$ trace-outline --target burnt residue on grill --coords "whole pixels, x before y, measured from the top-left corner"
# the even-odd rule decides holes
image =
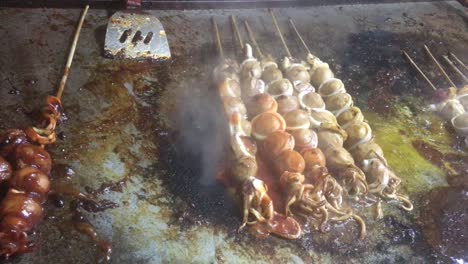
[[[68,120],[59,127],[62,136],[51,151],[57,165],[54,175],[57,179],[70,177],[70,184],[84,194],[116,203],[116,208],[94,213],[100,209],[78,201],[70,208],[71,198],[53,197],[47,211],[49,219],[40,226],[37,234],[45,239],[39,250],[16,261],[60,262],[57,254],[74,257],[78,262],[87,263],[92,261],[96,248],[89,245],[91,241],[70,230],[70,209],[81,212],[74,218],[83,230],[88,230],[87,222],[92,223],[103,240],[107,238],[113,245],[113,258],[116,263],[157,263],[166,261],[181,262],[203,255],[202,263],[210,257],[219,262],[240,260],[274,262],[357,262],[365,259],[370,262],[393,263],[403,262],[414,263],[439,261],[424,238],[425,232],[417,220],[426,190],[418,190],[418,195],[408,192],[416,207],[413,213],[402,213],[392,205],[384,204],[385,219],[376,220],[362,208],[369,234],[365,241],[357,241],[357,225],[352,221],[334,226],[327,234],[313,231],[294,241],[287,241],[273,237],[258,239],[248,233],[248,229],[238,232],[241,219],[238,205],[212,175],[221,156],[216,156],[220,148],[210,149],[210,145],[223,144],[225,131],[220,104],[211,84],[210,74],[216,62],[210,28],[210,17],[215,16],[222,28],[222,39],[228,56],[235,53],[227,15],[234,14],[241,20],[247,19],[256,32],[265,53],[272,52],[277,58],[283,54],[267,13],[263,10],[231,10],[168,12],[156,13],[165,27],[173,56],[171,62],[163,63],[110,60],[100,57],[109,11],[90,10],[89,22],[85,25],[70,76],[70,85],[65,92],[63,104]],[[462,55],[461,46],[466,37],[437,22],[461,24],[457,19],[461,12],[447,12],[447,3],[437,9],[428,4],[408,5],[322,7],[315,9],[278,9],[278,17],[295,56],[301,54],[287,25],[287,17],[292,16],[314,53],[328,63],[345,84],[359,106],[380,112],[373,119],[383,119],[399,113],[401,105],[407,105],[413,115],[404,124],[409,126],[417,115],[423,99],[412,101],[413,96],[430,98],[423,82],[400,55],[400,47],[413,52],[417,60],[442,87],[446,85],[424,55],[421,44],[425,43],[439,56],[449,50]],[[0,45],[16,56],[18,62],[8,65],[11,58],[6,53],[5,69],[0,75],[0,93],[7,98],[8,106],[0,108],[0,128],[14,127],[30,122],[30,114],[42,102],[39,98],[51,93],[61,71],[67,39],[74,29],[70,19],[78,14],[77,10],[42,10],[46,15],[29,10],[1,10],[11,25],[15,15],[30,29],[20,26],[14,31],[0,25],[0,30],[18,41],[14,46],[0,39]],[[431,130],[419,133],[423,141],[408,141],[409,147],[430,146],[418,153],[434,164],[429,156],[440,157],[461,172],[466,161],[455,151],[453,155],[440,149],[437,142],[431,141],[440,155],[432,151],[432,147],[425,139]],[[415,131],[402,128],[393,137],[398,139]],[[216,240],[208,243],[204,239]]]

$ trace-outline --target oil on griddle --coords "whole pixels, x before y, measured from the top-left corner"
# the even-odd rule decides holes
[[[426,198],[430,189],[446,185],[446,164],[463,171],[465,162],[458,159],[467,155],[457,149],[455,134],[434,114],[422,110],[426,104],[424,83],[401,56],[400,49],[417,51],[425,42],[435,54],[443,54],[448,50],[461,55],[467,38],[458,29],[466,30],[465,15],[454,3],[419,3],[291,9],[278,10],[279,23],[286,27],[288,17],[292,17],[308,42],[312,51],[328,62],[334,71],[344,82],[371,125],[379,141],[391,166],[402,179],[403,192],[409,195],[415,204],[415,210],[407,215],[384,204],[385,218],[376,222],[366,215],[368,235],[364,241],[355,241],[354,223],[338,226],[326,234],[315,232],[291,242],[272,237],[258,240],[247,233],[236,233],[241,220],[239,210],[221,185],[209,177],[214,170],[208,166],[221,157],[213,147],[226,140],[221,136],[226,132],[220,104],[210,85],[210,73],[216,62],[210,28],[210,16],[225,22],[221,27],[229,29],[227,16],[233,14],[240,20],[247,20],[258,34],[258,41],[266,45],[265,49],[277,57],[283,56],[266,10],[192,11],[168,11],[157,13],[166,29],[174,57],[170,65],[110,61],[101,57],[102,29],[108,19],[105,11],[91,11],[82,36],[84,44],[76,55],[75,68],[69,83],[76,88],[65,101],[65,112],[69,118],[63,129],[64,141],[52,151],[59,163],[68,165],[75,173],[71,180],[77,186],[89,186],[90,193],[103,185],[101,197],[119,203],[119,208],[96,213],[83,213],[99,232],[113,244],[113,263],[127,263],[196,262],[200,263],[240,261],[323,262],[447,262],[460,257],[457,248],[440,252],[431,249],[431,245],[446,247],[454,240],[434,238],[427,243],[420,222],[437,233],[437,225],[418,218],[423,207],[423,216],[438,217],[436,207],[455,212],[461,211],[442,203],[425,205],[437,198]],[[64,46],[62,40],[47,38],[48,34],[70,35],[73,26],[68,22],[69,10],[18,10],[0,10],[7,21],[0,29],[3,35],[13,36],[28,49],[13,46],[4,39],[0,40],[1,46],[13,52],[2,57],[1,97],[9,99],[1,110],[2,128],[17,126],[29,122],[27,113],[36,107],[33,97],[47,94],[57,78],[61,59],[53,49]],[[93,261],[95,249],[86,238],[72,232],[56,229],[61,220],[45,221],[37,233],[40,240],[38,251],[12,261],[20,263],[66,263],[65,256],[72,256],[77,262],[86,263]],[[227,29],[222,39],[227,51],[232,53],[235,44]],[[421,57],[420,62],[433,77],[439,76],[427,58]],[[303,51],[302,46],[290,44],[292,53],[299,57]],[[460,201],[459,195],[430,194]],[[440,218],[441,222],[462,219],[454,213],[452,218]],[[285,30],[286,40],[295,39],[292,31]],[[378,104],[383,97],[393,104]],[[49,22],[51,27],[41,27],[39,22]],[[11,57],[21,53],[17,64]],[[112,185],[122,180],[126,183]]]

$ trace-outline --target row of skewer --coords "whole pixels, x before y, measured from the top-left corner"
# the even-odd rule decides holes
[[[302,234],[301,225],[305,221],[317,230],[326,231],[331,223],[354,219],[360,226],[359,238],[364,238],[366,234],[365,221],[350,208],[357,201],[364,201],[375,206],[377,217],[382,217],[381,201],[395,200],[403,210],[411,211],[413,206],[409,199],[397,192],[401,180],[389,167],[382,150],[375,140],[370,127],[359,108],[354,105],[352,97],[346,90],[343,82],[335,77],[328,64],[313,55],[291,19],[289,24],[306,51],[305,61],[298,60],[292,56],[273,11],[269,10],[286,55],[281,62],[263,53],[248,22],[243,21],[249,38],[255,48],[258,58],[254,58],[252,47],[244,41],[239,31],[235,17],[231,17],[232,28],[244,56],[240,63],[225,57],[217,24],[213,18],[214,34],[220,61],[213,71],[213,77],[223,104],[230,131],[232,154],[231,176],[235,181],[240,194],[243,217],[242,227],[248,225],[263,234],[270,233],[289,239],[296,239]],[[278,185],[281,193],[276,201],[271,198],[268,185]],[[284,204],[284,208],[279,208],[277,204]]]
[[[403,53],[410,63],[423,78],[432,90],[433,94],[432,98],[434,102],[429,107],[430,110],[436,112],[441,118],[450,123],[453,128],[463,139],[464,147],[468,147],[468,78],[464,72],[468,72],[467,66],[454,54],[450,52],[448,56],[444,55],[443,58],[458,76],[462,79],[465,84],[463,87],[458,87],[438,60],[434,56],[428,47],[424,44],[424,49],[437,69],[450,85],[450,88],[437,88],[429,78],[410,56],[407,52],[403,51]],[[449,59],[449,56],[457,63],[456,64]]]
[[[97,200],[67,185],[61,190],[51,190],[51,180],[52,160],[51,156],[45,148],[55,143],[57,139],[56,127],[60,124],[62,116],[62,105],[61,101],[80,34],[89,6],[86,6],[82,13],[77,26],[62,77],[55,95],[47,98],[45,106],[41,112],[36,126],[28,127],[24,129],[9,129],[0,134],[0,192],[2,198],[0,202],[0,256],[6,258],[32,251],[36,247],[30,236],[43,219],[45,203],[52,192],[56,195],[75,198],[81,202],[85,201],[97,205]],[[111,248],[109,243],[100,239],[90,224],[76,213],[71,217],[79,217],[74,223],[76,229],[90,237],[100,250],[98,261],[110,260]]]

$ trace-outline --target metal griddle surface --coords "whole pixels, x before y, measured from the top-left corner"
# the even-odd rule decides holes
[[[228,52],[234,47],[227,15],[236,14],[240,20],[248,19],[266,50],[276,56],[284,55],[266,10],[150,11],[159,17],[166,28],[174,59],[167,65],[108,60],[101,56],[106,24],[111,11],[91,10],[85,23],[63,100],[68,120],[59,127],[66,137],[50,149],[56,163],[69,165],[75,172],[73,182],[83,190],[128,178],[121,191],[111,189],[100,197],[116,201],[121,206],[99,213],[88,213],[87,216],[100,235],[113,243],[112,263],[259,263],[272,262],[307,263],[318,262],[341,263],[429,263],[437,260],[425,242],[417,222],[423,195],[431,188],[446,185],[445,174],[437,173],[420,181],[420,187],[402,188],[415,202],[416,209],[410,213],[403,213],[391,205],[384,206],[386,218],[376,221],[367,216],[369,237],[363,241],[356,241],[356,225],[350,222],[325,234],[314,232],[297,241],[287,241],[271,237],[262,241],[236,231],[240,220],[238,210],[222,187],[213,180],[213,165],[219,157],[212,147],[223,143],[219,105],[209,83],[209,76],[215,61],[215,50],[212,41],[210,19],[214,15],[222,27],[222,38]],[[313,51],[332,66],[338,77],[342,78],[360,107],[366,109],[369,96],[375,91],[391,87],[390,92],[401,97],[420,97],[426,90],[400,54],[400,47],[419,54],[417,61],[429,63],[422,53],[422,46],[425,42],[438,54],[451,50],[467,61],[466,49],[468,41],[466,12],[455,2],[423,3],[335,6],[279,9],[277,15],[296,56],[302,55],[300,47],[287,27],[286,18],[293,17]],[[79,10],[49,9],[0,9],[0,27],[0,129],[26,126],[31,123],[30,113],[39,107],[44,97],[54,91],[59,78]],[[67,209],[58,209],[49,204],[47,214],[56,218],[46,220],[41,224],[35,237],[38,247],[35,252],[7,261],[13,263],[93,263],[96,250],[87,238],[73,231],[60,217]],[[384,76],[398,72],[401,78],[391,83],[376,80],[376,76]],[[404,185],[411,187],[409,178],[421,175],[401,175]],[[404,166],[412,167],[409,159]]]

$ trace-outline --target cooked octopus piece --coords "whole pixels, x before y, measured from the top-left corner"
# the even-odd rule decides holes
[[[264,82],[260,79],[253,77],[246,77],[241,80],[242,96],[243,100],[247,100],[251,97],[265,92],[265,86]]]
[[[325,98],[325,102],[327,110],[331,111],[335,116],[338,116],[342,113],[351,107],[352,107],[353,103],[352,96],[347,93],[340,93]]]
[[[362,162],[366,159],[373,158],[377,158],[378,156],[383,157],[383,151],[379,145],[372,140],[366,143],[357,145],[351,152],[352,155],[357,163],[362,164]]]
[[[296,96],[290,96],[282,95],[284,96],[280,96],[276,99],[278,106],[278,113],[284,116],[287,113],[291,111],[299,109],[299,104]]]
[[[263,71],[261,77],[262,80],[267,84],[268,84],[274,81],[283,79],[283,75],[281,70],[279,69],[277,64],[271,60],[267,61],[262,61]]]
[[[313,86],[318,87],[323,83],[328,80],[334,78],[334,74],[333,73],[330,69],[328,64],[326,63],[320,63],[320,65],[313,67],[310,71],[310,82],[311,82]]]
[[[283,95],[289,96],[293,94],[293,86],[289,80],[287,79],[280,79],[282,80],[277,80],[270,83],[267,87],[267,92],[275,98],[276,98]]]
[[[12,174],[12,170],[11,166],[8,161],[7,161],[3,158],[0,155],[0,184],[5,182],[9,180],[10,179]]]
[[[263,94],[258,94],[252,97],[247,103],[247,108],[249,115],[249,116],[254,117],[262,113],[267,112],[276,112],[278,108],[278,105],[275,99],[270,95],[266,93],[261,93]]]
[[[50,187],[50,182],[48,176],[41,171],[32,167],[26,167],[15,171],[10,183],[11,187],[17,190],[27,193],[41,203],[43,203],[47,199],[47,195],[49,191]]]
[[[364,121],[364,117],[360,109],[356,107],[353,106],[340,114],[337,118],[338,124],[344,128],[345,129],[352,124],[356,122],[362,122]]]
[[[308,110],[314,110],[316,111],[325,110],[325,103],[319,94],[314,92],[307,92],[303,93],[300,93],[298,96],[299,102],[302,108]]]
[[[307,128],[302,128],[304,129],[299,129],[291,131],[291,135],[294,137],[296,144],[295,144],[297,149],[299,150],[312,148],[316,148],[318,144],[318,138],[316,133],[312,130]]]
[[[260,79],[261,77],[262,72],[262,68],[259,61],[253,58],[248,58],[242,62],[241,67],[240,78],[253,78]]]
[[[252,135],[255,139],[260,140],[264,139],[271,133],[275,131],[283,131],[286,129],[286,125],[285,121],[282,116],[277,113],[273,112],[265,112],[253,118],[251,122],[252,124]]]
[[[348,138],[345,145],[347,149],[351,151],[359,145],[369,142],[372,138],[372,130],[369,125],[365,122],[359,121],[361,122],[355,122],[346,129],[347,135],[348,133]]]
[[[39,202],[35,201],[34,199],[23,192],[18,191],[13,189],[10,189],[2,201],[0,205],[0,219],[2,219],[0,223],[0,230],[14,230],[18,232],[29,232],[39,221],[42,215],[43,210]],[[2,237],[2,241],[6,241],[4,237]]]
[[[11,155],[14,150],[17,146],[18,145],[29,142],[28,141],[26,135],[24,131],[19,129],[13,129],[3,132],[5,133],[0,134],[0,156],[6,158]]]
[[[319,168],[322,168],[326,166],[326,159],[324,153],[318,148],[308,148],[302,150],[301,153],[305,161],[305,171],[314,171]]]
[[[284,151],[276,158],[274,162],[275,169],[279,175],[285,172],[301,173],[304,171],[305,167],[305,163],[304,159],[300,153],[296,151],[292,150],[288,150]]]
[[[289,112],[284,115],[284,119],[286,122],[286,128],[289,132],[290,131],[301,129],[308,129],[310,126],[310,118],[308,113],[303,110],[297,109],[299,110],[294,110]]]
[[[333,126],[325,127],[327,126],[323,126],[318,130],[317,134],[318,138],[318,146],[321,150],[325,151],[329,148],[336,148],[341,147],[343,146],[343,142],[346,140],[347,136],[346,132],[337,126]]]
[[[234,162],[234,165],[231,170],[234,178],[235,179],[241,183],[242,183],[251,177],[255,176],[257,174],[258,166],[257,168],[257,163],[254,157],[248,156],[242,156]]]
[[[262,148],[264,156],[268,157],[272,160],[276,158],[283,152],[287,150],[293,150],[295,146],[295,141],[294,137],[290,134],[286,132],[282,131],[275,131],[268,135],[266,139],[262,143]]]
[[[27,167],[31,167],[36,168],[41,171],[47,175],[50,175],[51,167],[51,158],[48,152],[39,146],[28,144],[23,144],[18,146],[15,150],[14,155],[14,161],[13,166],[18,170]]]

